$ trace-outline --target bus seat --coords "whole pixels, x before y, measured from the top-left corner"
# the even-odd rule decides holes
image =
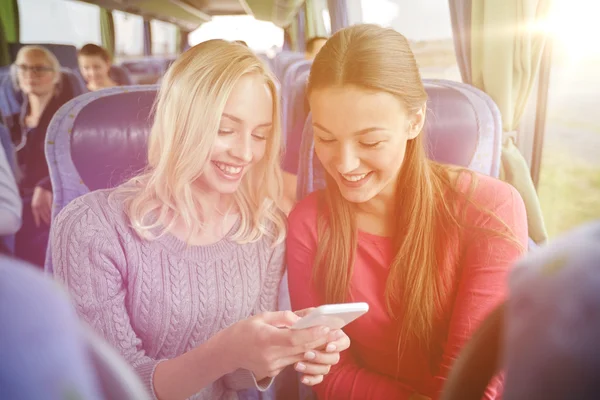
[[[151,111],[158,87],[154,85],[139,85],[137,86],[115,87],[87,93],[72,100],[59,109],[52,120],[47,133],[46,153],[53,189],[54,201],[52,213],[52,220],[72,200],[94,190],[114,187],[122,183],[145,167],[147,160],[147,139],[151,125]],[[45,269],[52,272],[51,255],[48,251]]]
[[[4,152],[9,166],[14,176],[16,177],[17,170],[17,166],[15,150],[11,138],[10,133],[6,127],[0,122],[0,152]],[[5,235],[0,237],[0,254],[3,251],[12,254],[14,253],[15,243],[15,235]]]
[[[133,84],[133,83],[128,71],[124,68],[120,66],[116,65],[112,65],[109,72],[109,75],[112,80],[120,86],[128,86]]]
[[[19,118],[23,101],[23,94],[19,89],[15,88],[11,78],[10,73],[0,76],[0,113],[4,118],[6,123],[10,125],[14,118]],[[87,90],[81,77],[67,68],[61,68],[62,80],[62,85],[65,90],[70,90],[75,98],[76,97],[82,94]]]
[[[285,51],[277,54],[273,60],[274,72],[278,79],[282,82],[284,78],[285,72],[289,65],[297,61],[304,59],[304,54],[299,52],[295,52]]]
[[[61,66],[64,67],[69,68],[74,71],[78,71],[77,48],[72,45],[61,44],[45,43],[9,43],[9,51],[12,62],[16,59],[17,54],[21,47],[29,45],[36,45],[45,47],[53,53],[57,58]]]
[[[429,97],[428,104],[428,113],[425,129],[427,151],[430,158],[439,162],[467,167],[477,172],[495,177],[499,175],[502,126],[500,113],[496,105],[487,94],[467,84],[442,80],[423,80]],[[322,167],[314,153],[313,133],[310,114],[302,134],[298,175],[297,195],[299,199],[314,191],[324,187],[325,183]]]
[[[309,71],[312,64],[312,60],[300,60],[293,63],[287,68],[281,88],[282,125],[284,129],[284,144],[287,137],[287,132],[285,130],[289,123],[289,117],[292,113],[293,102],[292,95],[296,80],[301,73]]]
[[[121,356],[88,326],[80,321],[66,293],[60,285],[33,266],[22,261],[0,255],[0,336],[2,340],[2,362],[0,366],[0,392],[3,398],[39,399],[60,400],[69,398],[94,400],[109,399],[123,400],[130,399],[150,399],[149,395],[136,374]]]
[[[287,172],[296,175],[298,171],[300,149],[302,138],[302,133],[308,113],[308,105],[306,95],[306,87],[308,78],[310,71],[308,70],[300,73],[295,81],[291,91],[288,120],[284,131],[285,139],[285,150],[282,168]]]
[[[154,84],[164,73],[165,64],[167,62],[152,58],[145,58],[141,59],[125,61],[121,63],[121,67],[125,69],[129,74],[134,84]]]
[[[440,400],[478,400],[484,397],[484,392],[489,382],[500,370],[504,370],[503,399],[517,399],[538,400],[567,399],[596,399],[600,390],[600,382],[597,378],[600,365],[600,346],[597,339],[600,333],[600,277],[598,273],[600,254],[600,220],[595,220],[572,230],[553,240],[516,263],[509,279],[509,294],[508,300],[490,313],[473,334],[461,351],[450,372]]]

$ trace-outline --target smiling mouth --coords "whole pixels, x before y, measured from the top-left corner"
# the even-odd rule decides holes
[[[348,181],[353,183],[358,182],[366,178],[371,172],[367,172],[369,173],[359,174],[361,175],[356,174],[348,175],[344,174],[340,174],[344,180]]]
[[[238,179],[241,175],[243,171],[245,166],[234,165],[221,162],[213,161],[213,163],[218,169],[225,177],[233,180]]]

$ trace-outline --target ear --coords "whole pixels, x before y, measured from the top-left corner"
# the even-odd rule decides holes
[[[415,113],[414,113],[410,119],[408,131],[408,139],[411,140],[417,137],[421,132],[423,128],[425,122],[426,110],[426,103]]]

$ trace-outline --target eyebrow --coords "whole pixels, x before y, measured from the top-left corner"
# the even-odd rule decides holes
[[[226,113],[223,113],[222,116],[227,118],[237,123],[241,124],[244,122],[239,118],[234,116]],[[260,124],[255,127],[255,128],[268,127],[272,126],[272,124],[271,122],[267,122],[267,123]]]
[[[367,134],[372,132],[385,130],[384,128],[378,127],[371,127],[369,128],[363,129],[353,133],[353,135],[354,135],[358,136]],[[333,135],[333,133],[318,123],[313,123],[313,125],[317,127],[321,130],[332,135]]]

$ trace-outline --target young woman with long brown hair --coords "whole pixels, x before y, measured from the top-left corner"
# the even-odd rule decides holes
[[[290,294],[293,308],[300,309],[326,303],[364,301],[370,304],[370,312],[344,329],[353,342],[350,350],[341,355],[341,360],[315,389],[319,399],[392,399],[437,398],[450,368],[464,343],[482,320],[505,296],[507,275],[513,262],[524,252],[527,240],[527,225],[524,205],[516,190],[501,181],[463,169],[440,164],[427,159],[422,131],[425,122],[427,97],[414,56],[406,39],[394,30],[370,25],[356,25],[337,32],[324,46],[314,60],[309,79],[308,93],[314,128],[316,154],[327,172],[327,189],[311,195],[299,203],[289,217],[287,252]],[[487,399],[496,398],[496,381],[487,388]]]

